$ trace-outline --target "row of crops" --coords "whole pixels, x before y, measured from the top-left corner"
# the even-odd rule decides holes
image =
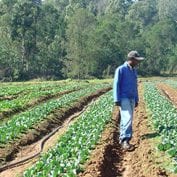
[[[33,90],[32,90],[26,94],[20,94],[16,99],[10,100],[1,100],[0,103],[0,113],[6,112],[10,110],[15,110],[24,108],[35,100],[42,98],[40,97],[50,96],[54,95],[60,92],[72,90],[76,89],[80,89],[80,88],[84,87],[84,85],[80,86],[79,85],[75,83],[76,84],[62,85],[55,87],[53,87],[49,89],[49,87],[47,90],[43,89],[40,88],[42,87],[33,88]]]
[[[87,160],[90,153],[93,148],[98,141],[104,128],[106,124],[111,118],[113,104],[112,103],[112,93],[111,91],[106,94],[100,97],[96,102],[92,103],[89,107],[79,118],[77,122],[70,126],[68,130],[58,141],[55,147],[50,150],[46,153],[42,155],[38,162],[29,169],[24,173],[24,177],[43,177],[50,176],[55,177],[59,176],[66,177],[76,177],[79,172],[82,171],[82,164]]]
[[[89,84],[85,82],[79,82],[81,83],[73,82],[67,82],[69,83],[51,84],[52,85],[47,84],[43,84],[35,86],[36,85],[25,85],[27,91],[19,94],[14,97],[12,95],[12,99],[3,99],[5,100],[0,99],[0,118],[1,120],[9,116],[19,112],[36,105],[43,101],[44,100],[50,99],[54,97],[61,96],[59,95],[64,94],[67,92],[71,92],[77,90],[82,89],[85,87],[94,84]],[[4,96],[8,96],[9,92],[7,91],[11,90],[11,86],[6,86],[7,94]],[[108,84],[104,83],[106,84],[100,84],[104,87],[108,87]],[[18,86],[19,85],[13,85],[13,88],[19,89]],[[93,85],[97,85],[99,84],[95,84]],[[22,87],[20,84],[20,88]]]
[[[172,158],[172,162],[174,167],[172,170],[174,171],[172,172],[177,172],[177,122],[177,110],[171,102],[164,96],[161,93],[156,87],[155,84],[151,83],[146,83],[144,86],[144,96],[147,107],[151,115],[153,124],[155,128],[158,132],[161,138],[161,142],[158,146],[158,149],[165,152],[166,154]]]
[[[2,145],[6,144],[15,139],[21,137],[22,133],[24,133],[34,126],[38,123],[47,118],[49,114],[50,114],[56,110],[62,109],[66,109],[70,107],[82,97],[90,95],[90,94],[95,92],[100,89],[105,88],[103,87],[107,85],[100,84],[96,84],[98,85],[91,85],[80,90],[66,94],[56,99],[49,100],[26,111],[16,115],[6,122],[2,123],[0,126],[0,144]]]
[[[167,83],[165,84],[169,85],[175,89],[177,88],[177,81],[171,80],[167,80],[163,83]]]
[[[65,84],[61,82],[48,82],[50,83],[45,82],[41,83],[43,82],[36,84],[35,82],[34,84],[28,83],[19,83],[15,84],[11,83],[7,84],[9,83],[3,84],[1,82],[0,93],[0,97],[9,96],[13,96],[24,92],[24,93],[35,90],[45,90],[46,88],[51,89],[51,88],[59,86]]]

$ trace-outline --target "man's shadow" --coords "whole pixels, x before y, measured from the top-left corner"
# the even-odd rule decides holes
[[[155,132],[153,133],[148,133],[141,136],[142,141],[143,140],[146,139],[150,139],[160,136],[159,133]]]

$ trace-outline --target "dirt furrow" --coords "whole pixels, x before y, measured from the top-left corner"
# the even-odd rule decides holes
[[[131,142],[135,147],[134,151],[130,152],[123,152],[118,142],[118,122],[119,124],[118,117],[118,108],[115,108],[114,113],[112,124],[107,125],[107,127],[102,136],[102,138],[85,166],[85,170],[84,173],[80,174],[79,177],[116,177],[120,176],[127,177],[175,177],[175,174],[168,174],[161,166],[161,162],[156,159],[156,148],[154,143],[154,139],[159,135],[154,131],[152,129],[152,125],[149,125],[150,123],[148,119],[144,101],[143,98],[143,87],[141,83],[139,89],[139,94],[140,100],[138,108],[136,108],[134,116],[133,125],[133,129],[134,133]]]
[[[96,147],[91,154],[90,158],[84,166],[84,170],[85,169],[83,173],[79,174],[79,177],[116,177],[121,176],[122,168],[121,166],[122,156],[121,157],[122,152],[120,146],[118,142],[118,128],[119,118],[118,111],[119,113],[118,107],[115,107],[113,113],[112,120],[106,127],[102,134],[101,140],[99,142]]]
[[[169,100],[177,107],[177,91],[173,88],[166,84],[159,84],[157,85],[158,89],[160,89]]]
[[[119,122],[118,107],[115,107],[113,112],[112,121],[108,123],[102,135],[101,139],[98,143],[96,147],[91,154],[91,155],[86,164],[83,166],[84,172],[77,175],[80,177],[117,177],[121,176],[126,177],[177,177],[177,175],[170,174],[164,170],[161,166],[161,162],[156,159],[156,148],[154,144],[154,139],[159,135],[154,131],[152,129],[150,123],[148,119],[144,100],[143,99],[143,87],[140,83],[139,90],[139,94],[140,100],[138,108],[136,108],[134,116],[133,125],[133,137],[131,143],[135,146],[135,150],[131,152],[123,152],[118,142],[119,130]],[[167,93],[171,100],[175,102],[175,97],[176,91],[163,85],[164,86],[160,85],[159,88],[163,89]],[[42,125],[44,131],[50,127]],[[80,103],[79,107],[84,103]],[[75,110],[70,113],[76,112]],[[51,122],[49,124],[53,125]]]
[[[63,124],[63,123],[67,118],[75,113],[80,111],[88,104],[94,99],[103,94],[111,89],[112,88],[105,88],[107,89],[102,89],[88,96],[86,96],[82,98],[71,107],[66,109],[67,110],[57,110],[45,120],[39,123],[28,132],[21,138],[12,143],[0,148],[0,154],[1,164],[4,164],[13,160],[16,156],[16,155],[23,146],[29,145],[43,138],[46,134],[50,133],[53,129]]]
[[[42,152],[43,153],[47,152],[50,148],[54,147],[58,141],[59,137],[60,137],[67,131],[68,127],[72,124],[77,120],[79,115],[83,113],[82,112],[86,110],[89,105],[88,105],[81,111],[76,113],[69,117],[68,118],[68,119],[64,121],[62,126],[55,132],[55,134],[50,137],[45,143],[43,147]],[[24,172],[26,170],[32,166],[33,164],[37,162],[40,156],[39,155],[29,160],[24,162],[25,163],[20,163],[20,165],[14,166],[5,170],[4,170],[0,173],[0,177],[6,177],[6,176],[10,177],[21,176]],[[11,161],[11,165],[13,162],[13,164],[17,163],[22,160],[34,155],[35,154],[40,151],[42,141],[46,138],[45,137],[43,139],[39,140],[39,141],[21,148],[13,161]]]
[[[150,177],[167,176],[167,174],[161,169],[155,165],[156,163],[154,157],[155,150],[155,146],[153,144],[153,140],[157,135],[157,133],[153,131],[148,127],[148,123],[147,114],[145,108],[145,104],[143,98],[143,90],[141,85],[139,89],[140,102],[138,107],[135,111],[133,123],[133,132],[134,130],[133,137],[131,143],[135,146],[135,150],[131,152],[127,152],[124,154],[123,165],[125,169],[123,173],[123,177]]]

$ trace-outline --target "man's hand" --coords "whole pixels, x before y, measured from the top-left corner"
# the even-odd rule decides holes
[[[135,108],[138,107],[138,102],[135,103]]]
[[[121,106],[121,102],[119,101],[117,102],[115,102],[115,106]]]

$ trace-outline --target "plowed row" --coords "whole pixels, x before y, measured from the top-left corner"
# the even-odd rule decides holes
[[[106,92],[107,91],[111,89],[109,88],[105,88],[107,89],[102,89],[88,96],[86,96],[80,99],[79,101],[75,102],[73,106],[66,109],[61,110],[57,110],[54,112],[45,120],[36,125],[32,130],[29,130],[27,134],[24,134],[24,136],[18,140],[14,142],[9,144],[6,146],[1,148],[0,151],[0,157],[3,163],[10,161],[14,158],[16,153],[17,153],[20,146],[23,146],[28,145],[40,139],[45,135],[51,131],[56,127],[62,124],[64,120],[75,112],[79,111],[93,99]]]
[[[155,140],[157,133],[152,130],[152,125],[149,124],[146,108],[143,98],[143,88],[141,83],[139,89],[140,103],[135,112],[133,126],[134,133],[133,138],[131,142],[135,146],[135,150],[132,152],[123,152],[118,142],[118,108],[115,108],[113,115],[113,119],[112,124],[108,125],[108,127],[103,134],[102,140],[100,142],[97,147],[94,151],[90,159],[86,165],[86,169],[84,173],[79,175],[79,177],[116,177],[120,176],[127,177],[177,177],[175,174],[171,174],[164,169],[163,168],[163,158],[164,154],[161,154],[160,159],[156,154],[156,149]],[[171,88],[167,89],[167,86],[163,88],[167,92],[170,99],[174,101],[175,95],[177,95],[177,92]],[[160,86],[159,89],[162,89]]]
[[[118,142],[119,130],[119,113],[118,107],[115,107],[113,113],[112,117],[112,121],[107,125],[101,139],[98,143],[96,147],[91,154],[90,158],[84,166],[85,171],[77,176],[82,177],[119,177],[117,176],[129,177],[177,177],[175,174],[171,174],[163,169],[162,161],[156,157],[156,148],[154,144],[154,140],[157,136],[156,132],[152,130],[152,125],[149,124],[146,108],[143,98],[143,87],[140,83],[139,90],[140,102],[138,107],[135,111],[133,126],[134,133],[131,143],[135,146],[135,150],[132,152],[123,152]],[[20,147],[21,146],[28,145],[38,140],[43,136],[50,132],[55,126],[61,125],[61,121],[57,123],[56,117],[51,117],[50,121],[44,122],[38,126],[28,134],[19,142],[17,146],[15,144],[12,154],[12,151],[8,149],[8,152],[6,156],[6,160],[12,160]],[[103,91],[94,94],[89,97],[79,101],[72,109],[67,111],[63,114],[60,112],[56,112],[55,115],[59,115],[64,116],[60,119],[64,121],[68,117],[78,111],[82,110],[84,106],[88,104],[91,100],[106,92],[108,90],[101,90]],[[162,90],[175,105],[177,105],[177,91],[166,85],[162,84],[157,87]],[[0,173],[0,176],[14,176],[14,173],[12,171],[8,173]]]

